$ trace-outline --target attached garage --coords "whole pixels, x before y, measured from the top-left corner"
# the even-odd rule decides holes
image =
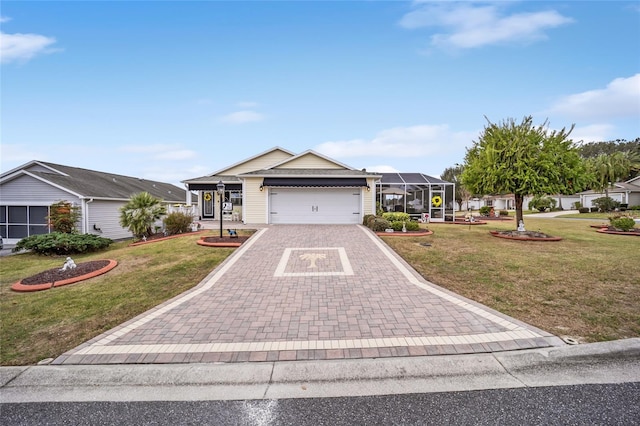
[[[298,188],[272,187],[269,192],[269,223],[276,224],[349,224],[360,223],[362,217],[361,213],[362,207],[361,188]]]

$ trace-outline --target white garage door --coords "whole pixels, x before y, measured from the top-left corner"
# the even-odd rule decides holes
[[[270,203],[270,223],[275,224],[344,224],[361,223],[361,207],[360,188],[271,188],[269,197]]]
[[[605,197],[605,195],[603,194],[598,194],[596,195],[586,195],[585,198],[585,207],[595,207],[592,202],[594,200],[598,198]],[[622,194],[618,193],[611,193],[610,192],[609,197],[619,202],[623,201],[622,200]]]

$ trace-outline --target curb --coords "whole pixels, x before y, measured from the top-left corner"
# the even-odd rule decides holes
[[[0,399],[5,403],[80,401],[160,401],[268,399],[348,396],[461,391],[488,389],[571,385],[582,384],[640,382],[640,337],[626,340],[542,349],[485,354],[328,361],[297,361],[230,364],[107,365],[0,367]]]

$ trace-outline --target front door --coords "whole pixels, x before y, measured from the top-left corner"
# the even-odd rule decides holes
[[[435,221],[444,221],[444,191],[440,190],[435,190],[431,191],[430,210],[430,220]]]
[[[202,218],[214,218],[214,197],[215,193],[212,191],[203,191]]]

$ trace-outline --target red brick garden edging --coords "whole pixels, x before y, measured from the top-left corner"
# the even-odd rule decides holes
[[[36,284],[32,285],[22,284],[22,279],[11,286],[11,289],[18,292],[31,292],[49,289],[54,287],[58,287],[74,283],[92,278],[96,276],[104,274],[117,266],[117,261],[109,259],[106,259],[109,263],[104,267],[89,273],[75,277],[63,280],[41,284]]]

